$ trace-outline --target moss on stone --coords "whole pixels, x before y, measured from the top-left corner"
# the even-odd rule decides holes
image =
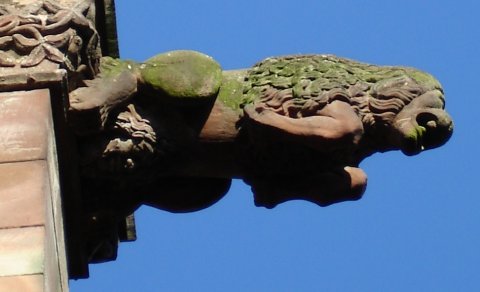
[[[143,82],[154,90],[160,91],[171,97],[180,98],[202,99],[211,97],[217,94],[222,81],[222,71],[220,65],[209,56],[193,51],[173,51],[157,55],[149,59],[140,66],[141,77]]]
[[[332,89],[338,88],[346,89],[355,84],[363,84],[366,92],[389,84],[397,80],[404,80],[408,77],[416,81],[424,91],[436,89],[441,90],[441,85],[434,77],[422,71],[406,67],[376,66],[330,55],[296,55],[282,57],[268,58],[257,64],[248,72],[245,83],[245,95],[242,99],[246,105],[263,96],[262,92],[267,88],[272,88],[279,90],[292,88],[294,97],[306,99],[315,98]]]
[[[431,75],[425,72],[419,70],[408,68],[407,67],[407,72],[410,77],[420,84],[422,84],[429,88],[430,90],[435,89],[441,90],[442,88],[440,82]]]
[[[236,111],[241,110],[241,106],[243,94],[244,82],[244,77],[247,71],[240,70],[235,71],[225,71],[223,75],[223,79],[222,83],[217,99],[223,103],[226,106]]]

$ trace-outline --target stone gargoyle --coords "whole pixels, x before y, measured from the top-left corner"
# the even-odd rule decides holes
[[[451,118],[444,110],[445,102],[442,87],[433,76],[413,68],[370,65],[330,55],[297,55],[269,58],[255,65],[250,69],[225,71],[210,57],[194,51],[174,51],[158,55],[142,63],[104,57],[98,76],[70,94],[69,122],[78,139],[81,173],[87,191],[99,192],[108,201],[112,201],[127,214],[140,205],[145,204],[173,212],[195,211],[210,206],[226,194],[232,178],[241,178],[252,187],[256,205],[271,208],[282,202],[294,199],[308,200],[321,206],[343,201],[360,199],[365,190],[368,177],[358,166],[363,159],[376,152],[399,150],[410,156],[442,145],[452,136],[453,126]]]

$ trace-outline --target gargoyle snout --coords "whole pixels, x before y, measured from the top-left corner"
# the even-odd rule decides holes
[[[422,138],[422,146],[426,149],[430,149],[438,147],[446,143],[450,138],[453,132],[453,123],[451,117],[442,109],[433,109],[433,108],[421,112],[417,114],[416,119],[417,124],[425,129],[425,132]]]

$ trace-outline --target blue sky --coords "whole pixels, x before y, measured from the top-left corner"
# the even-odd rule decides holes
[[[366,62],[383,65],[406,65],[422,69],[435,75],[444,86],[448,111],[456,122],[453,138],[443,147],[410,158],[395,152],[373,155],[360,165],[369,175],[369,186],[361,201],[343,203],[324,208],[302,201],[289,202],[271,210],[255,207],[250,189],[239,181],[235,182],[229,194],[212,208],[189,214],[173,214],[144,207],[136,212],[138,241],[121,244],[117,261],[98,265],[90,265],[90,279],[70,282],[71,291],[275,291],[480,291],[480,195],[475,184],[480,178],[475,168],[480,162],[477,154],[479,133],[477,116],[480,109],[478,69],[480,65],[480,26],[478,1],[433,1],[417,0],[389,1],[247,0],[239,1],[161,0],[116,0],[121,57],[141,61],[161,52],[178,49],[192,49],[211,55],[226,69],[245,68],[268,56],[301,53],[330,53]]]

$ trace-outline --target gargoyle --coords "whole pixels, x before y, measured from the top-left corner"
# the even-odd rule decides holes
[[[445,102],[441,85],[431,75],[412,68],[370,65],[330,55],[304,55],[268,58],[249,69],[225,71],[210,57],[194,51],[174,51],[158,55],[141,64],[104,57],[99,75],[71,93],[69,120],[78,137],[83,179],[91,185],[115,194],[109,197],[128,212],[143,203],[174,212],[194,211],[212,205],[225,194],[232,178],[241,178],[251,185],[257,205],[269,208],[291,199],[304,199],[323,206],[342,201],[359,199],[366,189],[367,175],[357,166],[364,158],[376,152],[399,150],[410,156],[442,145],[452,136],[453,122],[444,110]]]

